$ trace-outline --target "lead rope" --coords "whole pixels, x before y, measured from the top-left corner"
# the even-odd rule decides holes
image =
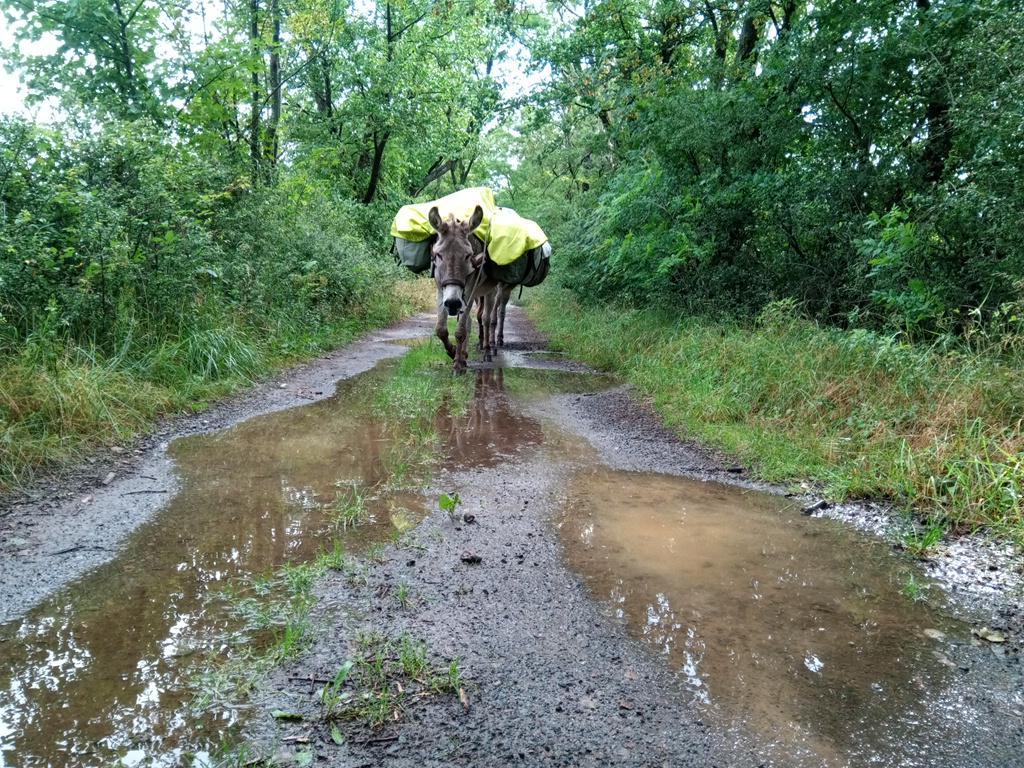
[[[483,240],[484,244],[483,259],[480,266],[477,270],[476,280],[473,285],[473,288],[469,295],[470,299],[471,300],[466,303],[471,304],[477,288],[482,277],[484,266],[489,255],[489,244],[491,232],[490,228],[488,226],[487,239]]]
[[[476,271],[477,272],[475,281],[473,283],[473,287],[469,294],[467,301],[467,308],[471,305],[473,300],[475,296],[476,290],[482,277],[483,271],[483,263]]]

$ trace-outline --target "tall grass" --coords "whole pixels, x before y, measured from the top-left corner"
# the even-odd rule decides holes
[[[211,399],[228,393],[290,363],[347,342],[368,329],[385,325],[421,307],[420,286],[381,285],[374,299],[327,317],[290,317],[286,315],[246,324],[227,315],[208,317],[194,327],[161,334],[127,335],[114,354],[105,354],[58,336],[35,338],[0,359],[0,491],[28,482],[40,468],[71,461],[98,447],[129,439],[150,427],[159,416],[186,409],[198,410],[206,407]]]
[[[531,305],[531,313],[558,347],[597,366],[620,374],[650,398],[669,427],[732,453],[752,465],[763,478],[773,481],[814,480],[836,499],[867,497],[890,499],[947,526],[968,529],[985,527],[1024,543],[1024,378],[1019,362],[992,354],[922,348],[869,332],[828,329],[797,318],[784,307],[772,306],[755,325],[732,324],[645,310],[628,311],[579,305],[568,293],[548,289]]]

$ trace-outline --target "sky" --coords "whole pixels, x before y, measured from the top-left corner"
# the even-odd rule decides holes
[[[56,116],[53,107],[45,104],[29,107],[25,104],[25,93],[17,74],[11,72],[4,66],[0,66],[0,116],[17,115],[27,116],[40,123],[53,122]],[[12,50],[16,44],[13,32],[9,25],[0,24],[0,51]],[[41,53],[55,50],[58,42],[53,39],[32,46],[33,50]],[[0,55],[0,65],[6,60],[5,56]]]

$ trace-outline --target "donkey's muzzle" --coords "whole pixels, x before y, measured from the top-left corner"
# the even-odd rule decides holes
[[[449,315],[453,316],[458,315],[462,308],[462,299],[455,297],[453,297],[443,301]]]

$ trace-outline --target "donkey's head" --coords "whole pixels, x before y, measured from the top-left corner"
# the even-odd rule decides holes
[[[468,221],[462,221],[450,216],[443,220],[436,206],[429,210],[428,220],[438,234],[432,248],[435,280],[441,293],[441,300],[449,315],[456,315],[462,310],[467,299],[466,292],[467,282],[483,264],[484,252],[479,241],[472,237],[472,233],[478,228],[483,218],[483,209],[478,205]]]

